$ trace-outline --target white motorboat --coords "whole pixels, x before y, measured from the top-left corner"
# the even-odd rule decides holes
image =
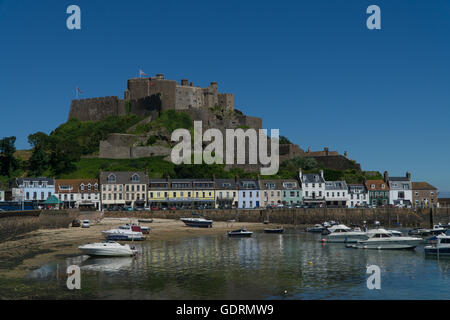
[[[414,249],[415,247],[423,242],[423,239],[414,237],[404,236],[395,236],[392,232],[382,228],[377,229],[372,229],[367,232],[368,239],[359,241],[350,247],[365,249]]]
[[[253,233],[253,232],[246,230],[248,229],[242,228],[244,229],[240,229],[232,231],[227,232],[228,236],[231,237],[251,237]]]
[[[320,233],[325,229],[327,228],[325,227],[320,224],[317,224],[312,227],[307,228],[306,230],[307,232],[316,233]]]
[[[123,245],[113,241],[104,241],[106,242],[88,244],[78,247],[83,253],[92,256],[131,256],[135,255],[137,251],[133,249],[128,245]]]
[[[393,236],[399,237],[402,237],[403,236],[402,232],[395,230],[390,229],[386,231],[390,232]]]
[[[102,231],[103,235],[109,240],[113,240],[136,241],[145,240],[145,237],[141,231],[133,231],[134,227],[133,225],[130,231],[130,229],[111,229],[106,231]]]
[[[208,228],[212,228],[213,222],[213,220],[210,220],[202,218],[181,218],[180,220],[185,223],[185,225],[192,227]]]
[[[432,245],[425,246],[424,249],[425,254],[434,255],[443,255],[447,256],[450,255],[450,236],[447,235],[442,233],[442,234],[433,237],[427,240],[433,241]]]
[[[356,242],[359,240],[367,239],[367,233],[362,231],[356,231],[342,224],[331,226],[328,230],[329,233],[324,241],[332,243],[351,243]]]

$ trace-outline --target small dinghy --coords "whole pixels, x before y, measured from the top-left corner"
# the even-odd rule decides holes
[[[106,256],[110,257],[117,256],[115,257],[132,256],[138,252],[132,248],[128,245],[123,245],[113,241],[104,241],[106,242],[88,244],[78,247],[84,254],[92,256]]]
[[[267,233],[275,233],[279,234],[284,232],[284,228],[280,227],[276,227],[278,228],[270,228],[264,229],[264,232]]]
[[[153,219],[138,219],[138,222],[141,223],[152,223],[153,221]]]
[[[254,232],[249,231],[246,229],[237,229],[239,230],[230,231],[227,233],[229,237],[251,237],[253,233]]]

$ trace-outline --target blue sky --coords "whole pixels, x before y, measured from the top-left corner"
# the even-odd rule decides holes
[[[206,86],[211,81],[218,81],[220,91],[235,93],[236,107],[247,114],[262,117],[265,128],[280,128],[280,134],[288,137],[303,148],[348,151],[350,157],[361,163],[364,170],[389,170],[390,175],[402,175],[409,169],[415,181],[428,181],[443,191],[450,191],[450,125],[450,2],[446,0],[425,1],[335,0],[286,1],[240,0],[215,1],[207,0],[181,1],[170,0],[130,1],[4,1],[0,0],[0,137],[16,135],[18,148],[28,148],[27,135],[39,131],[49,132],[67,119],[71,99],[75,97],[75,87],[80,85],[85,97],[112,95],[123,96],[127,79],[138,75],[139,67],[149,74],[163,73],[170,79],[188,78],[197,85]],[[82,14],[82,30],[72,32],[66,28],[66,8],[72,4],[80,5]],[[367,30],[366,25],[366,7],[376,3],[381,9],[382,30]]]

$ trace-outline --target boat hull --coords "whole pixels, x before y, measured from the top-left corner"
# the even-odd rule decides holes
[[[280,234],[284,232],[284,229],[264,229],[264,233],[271,233]]]
[[[108,241],[141,241],[145,240],[145,237],[143,236],[138,236],[119,234],[108,234],[106,237]]]
[[[133,256],[134,252],[130,250],[126,250],[120,251],[104,249],[83,249],[79,248],[84,254],[92,256],[97,256],[118,257],[126,257]]]
[[[425,254],[430,255],[446,255],[450,256],[450,247],[441,248],[435,247],[426,246],[424,249]]]
[[[393,241],[361,241],[353,245],[354,248],[366,249],[389,250],[404,250],[413,249],[423,242],[420,239],[419,240],[415,240]]]
[[[228,233],[228,236],[231,237],[251,237],[253,233],[254,232],[248,232],[246,233]]]
[[[213,221],[195,221],[188,219],[183,219],[182,217],[181,221],[185,223],[185,225],[190,226],[188,227],[206,228],[212,228]]]
[[[359,241],[366,240],[368,236],[364,233],[358,234],[349,234],[341,233],[339,234],[329,234],[326,239],[326,242],[331,243],[356,243]]]

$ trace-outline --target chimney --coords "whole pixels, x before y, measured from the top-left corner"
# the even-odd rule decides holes
[[[310,153],[311,151],[311,147],[308,147],[307,153]]]
[[[159,80],[164,80],[164,74],[162,74],[158,73],[157,75],[156,73],[156,78]]]
[[[182,79],[181,82],[181,86],[188,86],[188,79]]]
[[[384,181],[387,182],[388,182],[389,178],[388,171],[384,171]]]
[[[329,154],[329,150],[328,147],[325,147],[324,150],[326,156],[330,155]]]
[[[302,170],[300,169],[298,169],[298,176],[301,183],[302,180]]]
[[[407,171],[406,174],[406,178],[409,180],[411,180],[411,173]]]
[[[235,175],[235,183],[237,187],[238,181],[238,175]]]
[[[193,87],[194,85],[194,83],[192,82],[190,82],[190,86]]]

